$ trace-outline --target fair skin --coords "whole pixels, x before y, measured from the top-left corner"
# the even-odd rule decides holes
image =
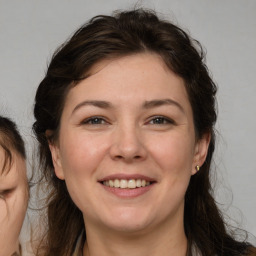
[[[159,56],[151,54],[137,54],[116,59],[103,61],[94,66],[89,77],[70,90],[67,96],[62,114],[58,142],[50,145],[56,174],[58,178],[65,180],[70,194],[75,203],[83,213],[86,231],[87,240],[84,247],[84,255],[97,256],[118,255],[124,256],[133,255],[137,256],[172,255],[184,256],[186,254],[187,240],[185,235],[183,222],[184,208],[184,197],[191,175],[196,174],[195,165],[202,165],[206,157],[209,141],[208,134],[197,140],[195,136],[192,109],[185,88],[183,80],[168,69]]]
[[[13,255],[14,253],[19,251],[19,236],[22,225],[25,215],[27,207],[28,199],[28,185],[26,175],[26,167],[25,160],[18,154],[13,150],[12,153],[13,161],[9,171],[5,170],[4,172],[0,174],[0,237],[0,241],[1,255]],[[4,151],[0,146],[0,157],[1,169],[5,158]]]

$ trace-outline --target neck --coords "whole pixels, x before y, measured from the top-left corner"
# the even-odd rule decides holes
[[[84,246],[83,255],[86,256],[95,256],[99,255],[104,256],[125,256],[129,255],[138,256],[168,256],[172,255],[179,256],[185,256],[187,249],[187,238],[186,238],[182,221],[181,223],[171,223],[174,225],[168,225],[165,223],[151,230],[143,231],[129,232],[129,233],[106,230],[91,229],[86,226],[86,242]]]

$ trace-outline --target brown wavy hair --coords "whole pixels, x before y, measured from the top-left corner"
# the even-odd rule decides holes
[[[160,19],[154,11],[142,9],[137,10],[116,12],[111,16],[100,15],[93,18],[74,33],[75,34],[54,53],[45,76],[41,82],[36,93],[34,111],[35,120],[33,129],[39,143],[39,150],[41,171],[50,191],[47,199],[48,227],[37,251],[37,255],[58,256],[67,256],[71,255],[78,237],[84,231],[83,215],[73,202],[68,193],[65,182],[56,177],[48,144],[49,141],[57,140],[61,116],[66,96],[70,89],[82,80],[89,76],[91,67],[102,60],[115,58],[144,52],[157,54],[161,57],[169,69],[183,78],[193,112],[194,124],[197,138],[200,139],[205,133],[209,133],[211,137],[207,158],[201,169],[197,174],[192,176],[185,197],[185,206],[184,221],[185,231],[188,241],[188,255],[192,255],[192,245],[196,246],[203,256],[220,255],[234,256],[239,255],[246,255],[249,245],[245,242],[238,242],[228,233],[226,225],[213,197],[213,191],[210,181],[210,168],[215,145],[215,136],[214,125],[216,121],[215,97],[217,88],[210,76],[204,61],[204,53],[199,42],[193,39],[179,27],[164,19]],[[52,135],[47,138],[46,134],[47,129],[53,131]]]
[[[4,117],[0,116],[0,145],[2,148],[4,152],[4,160],[2,164],[2,170],[0,170],[0,175],[6,173],[8,173],[11,167],[13,160],[13,156],[12,151],[14,151],[20,155],[23,159],[26,159],[26,155],[24,142],[20,134],[16,125],[11,119]]]

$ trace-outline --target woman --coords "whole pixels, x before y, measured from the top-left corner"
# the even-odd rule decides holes
[[[174,255],[250,255],[252,249],[248,243],[235,241],[228,232],[226,226],[213,198],[211,185],[209,180],[210,168],[215,142],[214,125],[216,120],[215,103],[216,88],[203,61],[203,53],[199,43],[191,38],[177,26],[158,18],[153,11],[138,10],[117,13],[113,16],[98,16],[82,27],[54,54],[45,77],[40,84],[36,95],[34,113],[36,120],[33,127],[40,145],[40,160],[42,172],[50,189],[47,207],[48,226],[37,251],[37,255]]]
[[[15,124],[10,119],[0,116],[0,190],[0,256],[13,256],[21,255],[21,247],[19,243],[19,235],[26,212],[28,201],[28,184],[26,174],[26,165],[25,161],[26,157],[24,143],[19,133]]]

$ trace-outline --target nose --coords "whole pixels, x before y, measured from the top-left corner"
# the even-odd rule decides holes
[[[110,150],[110,154],[112,159],[117,160],[122,160],[126,162],[140,161],[145,159],[147,155],[147,152],[144,144],[143,139],[140,133],[136,127],[129,127],[128,125],[125,125],[117,127],[113,133],[113,137],[112,144]]]

